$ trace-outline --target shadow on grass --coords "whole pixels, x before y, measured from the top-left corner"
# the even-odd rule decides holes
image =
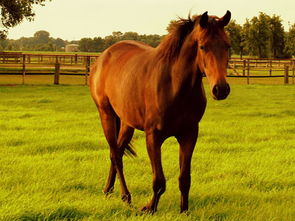
[[[12,220],[21,221],[40,221],[47,220],[45,221],[64,220],[80,220],[89,216],[89,214],[83,211],[79,210],[75,208],[69,207],[61,207],[50,213],[48,214],[50,215],[45,215],[41,213],[28,212],[18,217],[10,219]]]

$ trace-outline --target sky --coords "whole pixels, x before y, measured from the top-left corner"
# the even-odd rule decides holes
[[[246,18],[250,19],[254,16],[258,16],[260,12],[264,12],[269,15],[277,15],[281,16],[285,30],[288,30],[289,24],[295,24],[295,0],[200,0],[52,0],[43,7],[39,6],[34,6],[34,10],[36,14],[35,18],[33,22],[24,21],[17,26],[9,30],[8,38],[13,39],[17,39],[21,37],[32,37],[34,33],[40,30],[45,30],[49,32],[51,37],[67,40],[79,40],[85,37],[104,37],[112,34],[113,31],[120,31],[124,33],[129,31],[136,32],[140,34],[157,34],[162,35],[167,33],[166,28],[170,21],[179,17],[187,17],[190,11],[193,14],[201,14],[206,11],[211,15],[215,15],[221,18],[229,9],[232,13],[232,18],[239,24],[245,24]]]

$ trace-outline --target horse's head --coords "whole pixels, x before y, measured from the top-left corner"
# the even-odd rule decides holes
[[[229,85],[226,81],[228,58],[230,44],[227,36],[225,32],[224,28],[229,22],[232,14],[228,11],[222,18],[218,18],[214,16],[208,16],[206,12],[200,16],[198,25],[195,28],[194,36],[195,36],[198,43],[197,62],[201,72],[205,73],[210,84],[211,93],[214,99],[219,100],[225,99],[228,95],[230,93],[230,89]]]

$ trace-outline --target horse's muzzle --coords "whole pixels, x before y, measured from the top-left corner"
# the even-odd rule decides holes
[[[213,98],[217,100],[222,100],[226,98],[228,97],[226,96],[228,96],[230,92],[230,88],[229,84],[225,83],[226,84],[217,84],[213,87],[212,92]]]

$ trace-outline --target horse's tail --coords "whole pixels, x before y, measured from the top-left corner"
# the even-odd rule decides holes
[[[132,157],[137,157],[137,155],[132,144],[130,143],[125,147],[124,154],[124,155]]]
[[[132,144],[132,143],[129,142],[126,146],[126,144],[123,146],[119,148],[124,148],[124,155],[131,157],[137,157],[137,155]],[[121,123],[121,121],[119,117],[116,117],[116,132],[118,137],[120,129]]]

